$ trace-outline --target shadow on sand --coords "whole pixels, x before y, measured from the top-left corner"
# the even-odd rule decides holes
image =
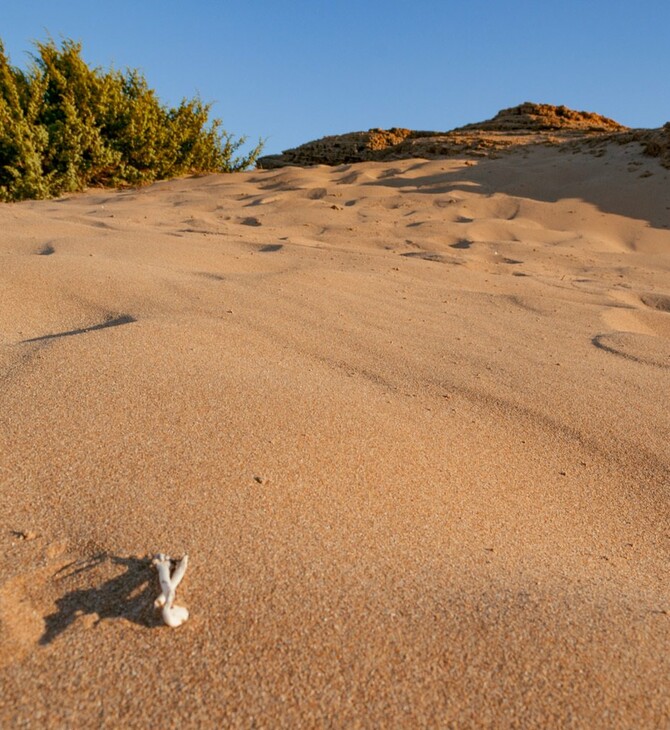
[[[20,341],[23,344],[44,341],[83,334],[94,331],[119,326],[136,322],[135,318],[129,315],[123,315],[121,316],[109,319],[101,323],[87,327],[51,334],[36,337]]]
[[[124,571],[93,587],[73,589],[56,600],[57,611],[45,617],[45,630],[39,641],[41,645],[49,644],[71,625],[77,618],[87,614],[97,616],[96,624],[105,619],[123,618],[145,627],[158,627],[161,622],[153,607],[153,600],[158,593],[156,573],[148,558],[122,557],[101,553],[83,561],[71,563],[60,570],[55,577],[64,581],[79,580],[84,573],[109,573],[116,570],[116,566],[123,567]]]
[[[530,150],[529,161],[537,160],[535,166],[524,167],[527,163],[517,155],[495,159],[479,159],[476,164],[463,168],[418,176],[414,173],[424,168],[431,169],[430,162],[423,160],[404,170],[364,184],[371,186],[378,185],[437,196],[461,191],[489,196],[497,193],[549,203],[567,199],[578,199],[596,206],[602,212],[647,221],[651,227],[667,230],[670,226],[670,209],[667,205],[667,173],[654,158],[641,158],[656,174],[643,181],[638,180],[639,173],[626,170],[626,162],[614,161],[610,167],[603,167],[611,158],[590,158],[591,172],[587,175],[582,162],[590,157],[588,151],[574,157],[567,149],[561,155],[554,150],[536,148]],[[631,194],[631,190],[639,189],[639,194]],[[547,176],[546,169],[552,169],[552,174]]]

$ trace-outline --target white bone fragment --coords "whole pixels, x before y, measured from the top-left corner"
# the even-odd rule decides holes
[[[188,555],[186,554],[177,564],[172,576],[172,586],[175,591],[183,578],[187,568],[188,564]]]
[[[172,575],[170,575],[171,563],[171,557],[160,553],[152,562],[157,568],[161,589],[161,593],[153,604],[158,608],[162,608],[162,616],[165,623],[171,627],[178,627],[187,620],[189,616],[188,609],[175,605],[176,589],[183,578],[188,564],[188,555],[186,555],[178,562]]]
[[[184,607],[174,605],[171,607],[165,606],[162,611],[162,616],[165,623],[169,626],[174,628],[179,626],[187,620],[189,616],[188,610]]]

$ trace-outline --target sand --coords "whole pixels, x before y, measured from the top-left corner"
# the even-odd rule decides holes
[[[128,191],[92,191],[62,199],[0,206],[0,724],[4,727],[332,727],[659,728],[670,718],[670,597],[668,589],[670,546],[670,173],[634,145],[612,146],[596,155],[551,148],[525,149],[493,159],[412,160],[195,177]],[[164,627],[151,605],[160,590],[147,557],[160,551],[191,559],[179,596],[192,618],[178,630]]]

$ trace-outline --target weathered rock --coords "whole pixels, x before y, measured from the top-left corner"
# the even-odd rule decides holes
[[[376,159],[379,152],[392,148],[404,141],[407,137],[418,133],[405,129],[394,128],[389,130],[373,129],[366,132],[354,132],[340,135],[328,136],[285,151],[280,155],[272,155],[261,158],[258,162],[259,167],[267,169],[289,165],[307,166],[316,164],[337,165]]]
[[[290,166],[337,165],[368,161],[381,161],[412,158],[434,158],[460,156],[491,157],[511,148],[541,144],[583,143],[596,147],[612,141],[624,144],[635,142],[640,143],[646,153],[660,158],[661,164],[670,167],[670,122],[658,130],[632,130],[611,119],[592,112],[574,111],[566,107],[525,102],[517,106],[502,110],[491,119],[444,132],[416,131],[403,128],[379,129],[324,137],[285,151],[281,154],[261,157],[257,167],[268,169]]]
[[[636,141],[641,143],[646,154],[653,157],[658,157],[663,166],[670,169],[670,122],[667,122],[662,128],[648,130],[644,129],[638,130],[633,130],[630,135],[632,141]]]
[[[626,127],[609,118],[591,112],[575,111],[563,106],[525,102],[517,106],[502,110],[491,119],[481,122],[464,126],[459,131],[471,130],[492,131],[517,131],[522,130],[531,132],[538,131],[558,130],[562,131],[571,130],[576,130],[584,132],[611,132],[626,131]]]

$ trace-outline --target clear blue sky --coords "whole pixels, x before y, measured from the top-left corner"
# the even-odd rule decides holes
[[[70,38],[82,42],[84,59],[93,66],[141,69],[164,103],[173,104],[199,93],[203,100],[214,102],[212,111],[232,134],[267,138],[266,153],[276,152],[325,135],[378,127],[446,130],[493,116],[500,109],[526,100],[550,103],[601,113],[629,126],[658,127],[670,119],[670,0],[307,0],[32,0],[0,0],[0,36],[15,66],[26,67],[33,40]]]

